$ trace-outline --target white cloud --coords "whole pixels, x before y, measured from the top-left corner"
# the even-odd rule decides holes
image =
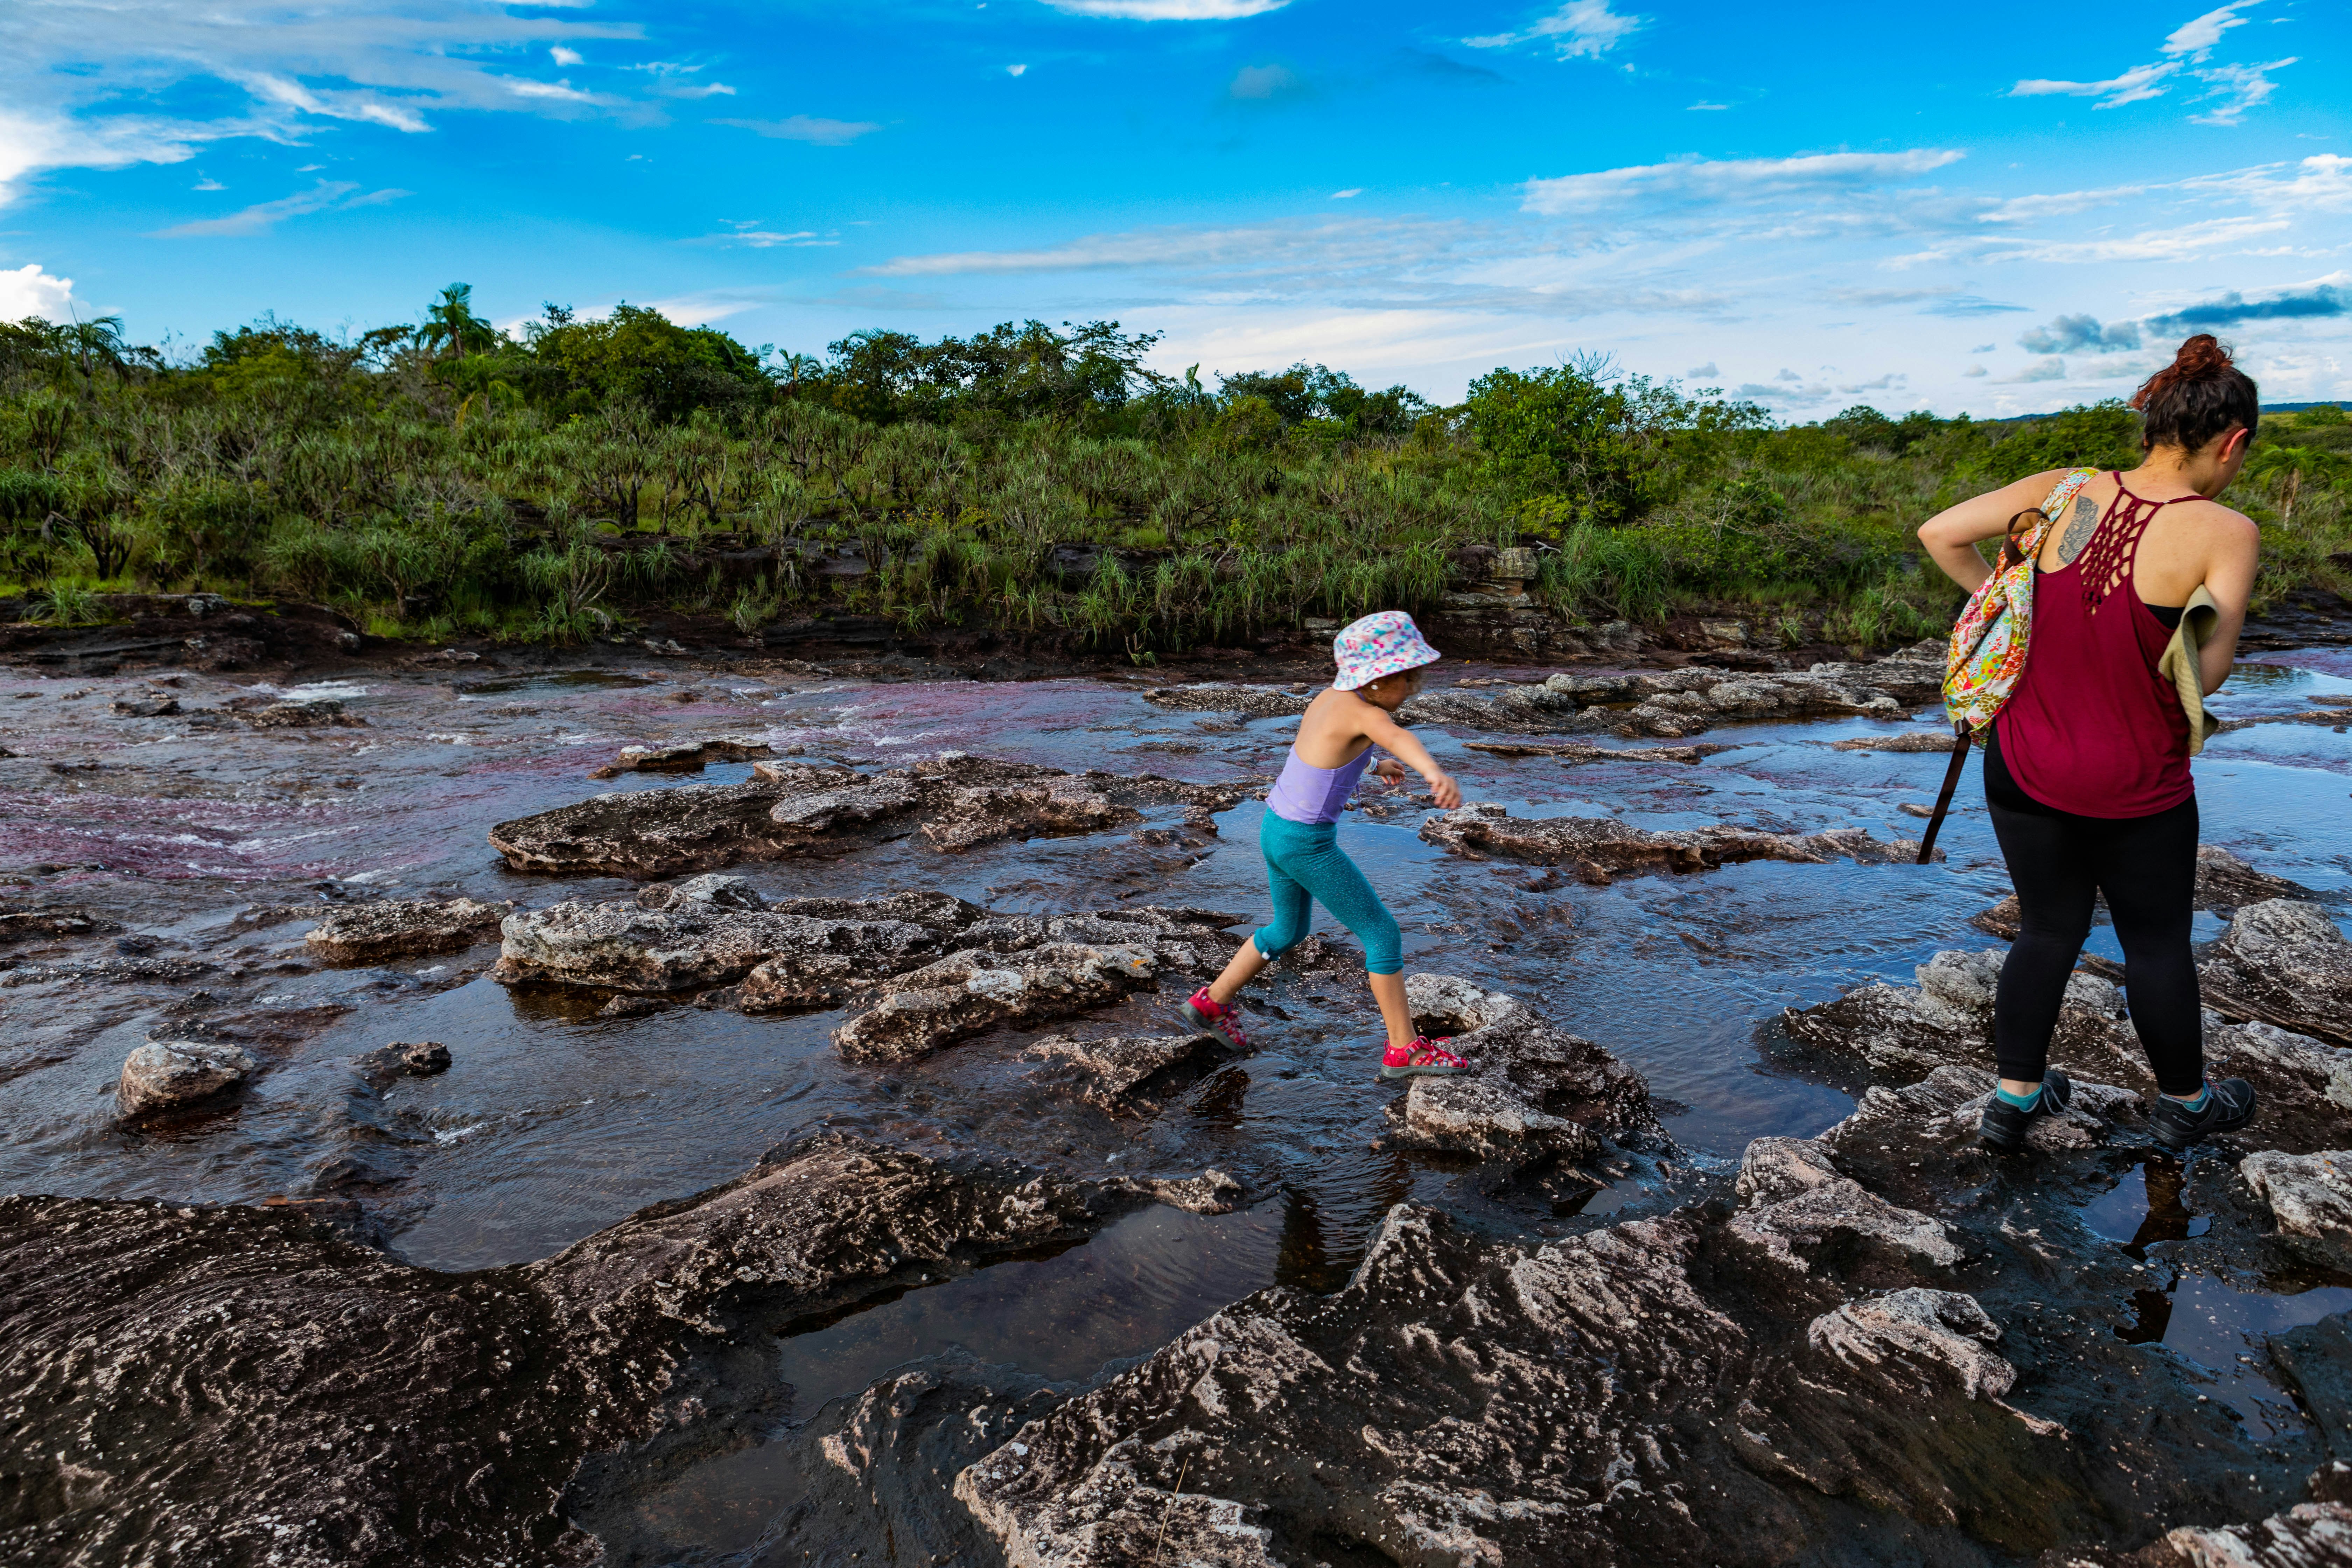
[[[1973,364],[1960,374],[1963,377],[1971,379],[1987,377],[1989,374],[1988,370],[1982,364]]]
[[[1087,16],[1146,21],[1218,21],[1244,19],[1283,8],[1290,0],[1044,0],[1051,8],[1068,14]]]
[[[220,182],[207,175],[191,188],[197,192],[212,192],[218,191],[227,188]]]
[[[732,118],[714,120],[713,123],[749,130],[764,138],[796,141],[822,146],[844,146],[861,137],[882,128],[877,122],[847,121],[797,114],[778,121]]]
[[[156,237],[241,237],[267,233],[283,220],[325,211],[340,211],[387,203],[412,193],[389,188],[354,196],[355,184],[320,182],[311,190],[248,207],[221,217],[192,221],[156,231]]]
[[[1006,66],[1005,70],[1008,75],[1016,78],[1022,77],[1029,68],[1026,63],[1016,63]]]
[[[1328,199],[1337,200],[1352,199],[1363,194],[1364,187],[1352,187],[1333,192]]]
[[[558,45],[550,48],[549,53],[553,63],[560,68],[576,67],[584,63],[584,58],[580,52],[567,47]]]
[[[0,269],[0,321],[14,321],[35,315],[52,321],[67,320],[72,315],[72,279],[46,274],[37,263],[27,263],[15,270]]]
[[[1611,10],[1609,0],[1570,0],[1558,10],[1518,31],[1462,40],[1466,46],[1482,48],[1507,47],[1528,43],[1550,43],[1558,58],[1599,58],[1643,26],[1643,17],[1619,15]]]
[[[523,79],[503,79],[508,89],[519,97],[583,104],[593,104],[608,101],[593,93],[572,88],[567,79],[550,83]],[[425,129],[420,121],[414,129]]]
[[[1701,100],[1686,105],[1686,111],[1720,111],[1728,110],[1732,106],[1727,103],[1719,103]]]
[[[1523,186],[1523,210],[1549,216],[1599,212],[1634,205],[1687,206],[1769,196],[1811,195],[1853,191],[1910,180],[1958,161],[1966,154],[1955,150],[1918,149],[1895,153],[1833,153],[1781,159],[1710,160],[1696,159],[1527,181]]]
[[[2236,14],[2257,4],[2262,0],[2233,0],[2233,2],[2185,23],[2168,37],[2162,47],[2162,52],[2170,56],[2187,55],[2200,61],[2207,58],[2227,30],[2243,25],[2248,19]]]
[[[1717,365],[1712,360],[1703,364],[1690,368],[1685,373],[1685,378],[1692,381],[1710,381],[1718,377],[1720,373]]]
[[[837,246],[838,239],[824,237],[816,231],[781,232],[761,228],[757,219],[729,222],[730,232],[704,237],[691,243],[744,247],[761,249],[783,247],[795,247]]]
[[[2158,62],[2133,68],[2114,78],[2096,81],[2037,79],[2020,79],[2010,91],[2011,98],[2056,95],[2101,98],[2095,109],[2110,109],[2161,96],[2167,89],[2158,84],[2182,68],[2177,62]]]
[[[2000,379],[2006,384],[2030,384],[2067,380],[2068,373],[2063,358],[2050,357],[2034,362],[2013,374]]]

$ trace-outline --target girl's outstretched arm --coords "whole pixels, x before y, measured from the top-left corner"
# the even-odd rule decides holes
[[[1360,721],[1364,736],[1423,775],[1439,808],[1452,811],[1461,805],[1460,788],[1436,762],[1423,744],[1409,731],[1376,704],[1361,701],[1362,714]]]

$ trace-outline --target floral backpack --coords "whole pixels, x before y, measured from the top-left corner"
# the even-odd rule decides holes
[[[2079,469],[2066,473],[2038,509],[2020,512],[2013,518],[1996,566],[1961,612],[1950,637],[1943,690],[1947,714],[1956,728],[1952,760],[1918,853],[1918,864],[1927,863],[1965,763],[1974,734],[1989,726],[2013,693],[2024,671],[2032,616],[2036,566],[2047,527],[2059,518],[2097,470]]]

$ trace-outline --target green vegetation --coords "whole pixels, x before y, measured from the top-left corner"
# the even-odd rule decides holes
[[[0,586],[32,617],[80,625],[103,616],[105,592],[193,589],[328,602],[383,637],[583,640],[658,608],[722,617],[744,634],[811,609],[885,616],[909,634],[957,626],[1137,658],[1378,607],[1430,605],[1479,546],[1533,546],[1537,594],[1573,621],[1654,620],[1685,609],[1740,611],[1779,628],[1783,640],[1885,644],[1941,630],[1958,595],[1921,561],[1912,532],[1924,517],[1971,490],[2068,461],[2133,462],[2137,418],[2116,403],[2010,424],[1854,409],[1818,424],[1778,427],[1754,405],[1618,373],[1601,360],[1482,376],[1462,406],[1438,409],[1401,386],[1375,392],[1318,364],[1220,377],[1216,389],[1144,367],[1156,338],[1108,322],[1008,324],[962,340],[860,331],[814,358],[747,345],[632,306],[589,322],[557,306],[511,336],[476,315],[464,284],[436,297],[421,322],[340,341],[270,317],[215,337],[184,363],[125,342],[119,321],[0,323]],[[2268,418],[2235,501],[2264,526],[2266,597],[2314,580],[2342,585],[2352,427],[2330,408]]]

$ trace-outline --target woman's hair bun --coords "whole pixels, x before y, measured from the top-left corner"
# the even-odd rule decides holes
[[[2147,380],[2129,403],[2143,414],[2143,437],[2145,444],[2177,446],[2194,451],[2234,427],[2254,428],[2260,419],[2257,389],[2252,380],[2235,367],[2231,351],[2210,333],[2198,333],[2182,342],[2172,363]]]
[[[2186,380],[2208,380],[2233,367],[2233,360],[2231,351],[2222,345],[2212,333],[2200,333],[2188,338],[2180,346],[2177,353],[2174,368],[2179,377]]]

